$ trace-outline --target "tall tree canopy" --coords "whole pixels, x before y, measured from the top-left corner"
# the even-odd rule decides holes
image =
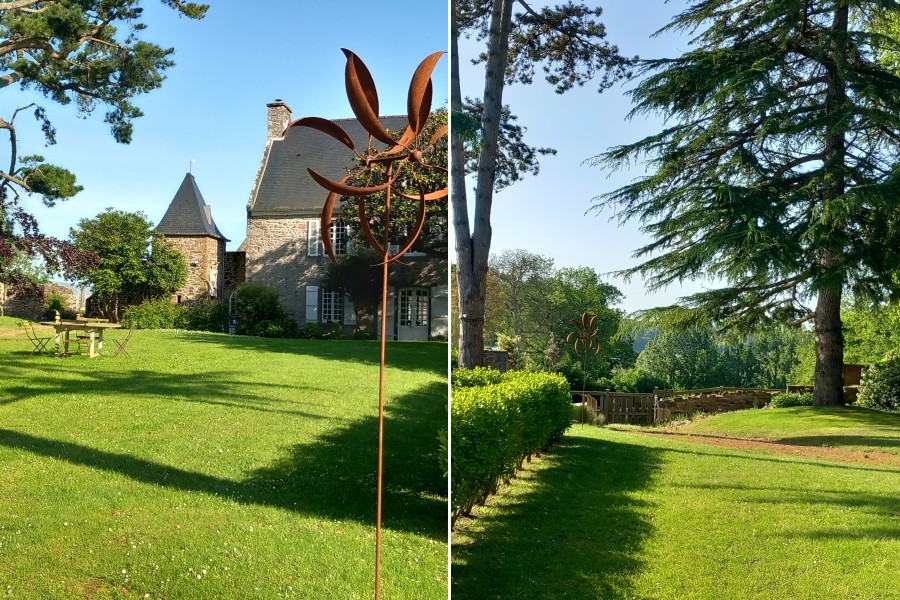
[[[101,105],[107,110],[104,118],[117,142],[128,143],[132,135],[132,121],[143,114],[133,103],[134,96],[156,89],[162,84],[165,71],[173,65],[171,48],[166,49],[141,39],[141,0],[0,0],[0,89],[12,97],[15,83],[23,90],[35,90],[54,102],[65,105],[74,103],[85,117]],[[19,156],[16,119],[29,113],[40,123],[47,145],[55,143],[55,129],[44,106],[31,103],[20,106],[0,120],[0,128],[9,135],[9,161],[0,165],[0,281],[15,284],[26,283],[27,277],[13,266],[13,257],[40,257],[50,270],[71,277],[75,270],[91,267],[93,256],[78,252],[69,242],[43,235],[23,201],[30,195],[38,196],[48,207],[81,191],[73,173],[36,155]],[[178,0],[160,0],[186,18],[201,19],[207,11],[206,5]]]
[[[523,250],[509,250],[491,258],[490,281],[494,286],[490,306],[500,301],[501,307],[494,306],[487,316],[485,326],[489,342],[495,342],[510,353],[510,361],[515,368],[579,370],[576,379],[580,381],[581,360],[564,340],[572,328],[571,321],[586,312],[597,317],[599,355],[590,359],[594,377],[607,376],[614,367],[631,366],[634,359],[631,339],[618,335],[624,316],[622,311],[613,307],[622,300],[622,294],[616,287],[603,281],[593,269],[586,267],[555,269],[552,259]]]
[[[894,275],[900,267],[900,178],[897,171],[900,146],[900,79],[877,60],[885,51],[898,48],[898,41],[871,31],[869,17],[877,7],[896,13],[898,5],[877,0],[771,0],[706,0],[694,3],[662,30],[692,32],[694,49],[677,58],[642,61],[641,72],[646,76],[632,92],[635,115],[658,114],[668,123],[662,131],[632,144],[613,148],[597,158],[595,163],[615,169],[646,157],[649,173],[628,185],[600,197],[597,207],[618,209],[621,220],[639,219],[652,241],[635,253],[645,260],[625,274],[643,274],[652,289],[705,274],[725,281],[724,286],[682,299],[695,318],[727,327],[747,327],[765,320],[798,323],[814,320],[816,341],[815,406],[841,404],[843,342],[840,310],[842,293],[849,288],[858,296],[880,297],[898,291]]]
[[[448,174],[446,167],[448,160],[447,136],[442,136],[432,145],[425,148],[422,154],[423,161],[434,168],[418,168],[414,172],[409,163],[404,162],[394,188],[416,197],[422,190],[426,194],[447,188]],[[447,258],[448,205],[445,199],[426,202],[426,217],[422,232],[410,250],[442,258]],[[390,238],[393,244],[403,244],[415,227],[418,214],[418,203],[406,200],[394,194],[392,198],[390,218]],[[340,210],[341,220],[349,224],[354,243],[359,247],[367,247],[368,243],[359,224],[358,197],[344,197],[340,199]],[[386,196],[384,191],[366,197],[366,211],[370,218],[369,226],[376,239],[383,239],[384,208]],[[440,129],[448,124],[448,114],[445,107],[431,112],[421,135],[422,139],[429,139]],[[352,178],[349,183],[353,185],[373,186],[384,182],[385,172],[376,165]],[[392,132],[396,140],[400,138],[403,131]]]
[[[532,83],[538,65],[559,94],[597,78],[600,92],[626,73],[632,61],[620,56],[616,47],[605,41],[606,31],[599,19],[602,9],[570,1],[563,4],[536,10],[523,0],[454,0],[451,12],[451,109],[462,124],[477,122],[477,127],[458,127],[455,119],[451,141],[452,169],[451,186],[459,300],[460,365],[468,368],[481,364],[483,359],[485,302],[491,238],[490,214],[493,194],[499,186],[514,182],[521,173],[534,170],[536,155],[549,150],[529,148],[523,144],[509,111],[502,103],[503,87],[509,83]],[[479,59],[485,66],[485,85],[480,99],[464,103],[460,82],[459,41],[462,35],[486,42],[486,51]],[[470,225],[465,179],[466,165],[477,172],[473,220]],[[469,149],[478,156],[466,158],[467,140]],[[509,133],[501,138],[501,127]],[[513,12],[516,3],[522,12]],[[504,169],[498,180],[498,169]],[[474,131],[477,143],[472,143]]]
[[[99,257],[99,263],[95,266],[77,269],[76,276],[92,288],[94,300],[103,315],[117,320],[122,310],[127,306],[141,303],[145,300],[167,297],[184,284],[187,278],[187,268],[185,258],[176,250],[167,244],[160,233],[153,230],[153,225],[142,212],[132,213],[110,209],[92,219],[81,219],[76,228],[70,229],[70,237],[76,248]]]

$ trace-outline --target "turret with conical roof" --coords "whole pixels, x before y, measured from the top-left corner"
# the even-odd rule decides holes
[[[222,299],[223,287],[225,243],[229,241],[219,230],[212,217],[210,206],[206,204],[192,173],[187,173],[156,230],[164,235],[167,242],[184,256],[188,267],[188,278],[185,286],[174,293],[173,300],[180,303],[201,299]]]

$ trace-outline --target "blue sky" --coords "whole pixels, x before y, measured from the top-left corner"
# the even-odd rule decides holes
[[[557,267],[588,266],[603,274],[638,264],[631,253],[651,240],[639,232],[639,224],[633,222],[623,226],[609,221],[610,213],[584,215],[597,195],[620,187],[643,172],[639,166],[629,172],[609,173],[582,163],[612,146],[632,142],[659,130],[662,120],[641,118],[625,121],[632,104],[625,93],[637,82],[624,82],[599,94],[590,84],[558,96],[547,83],[537,78],[531,86],[514,85],[506,88],[503,99],[519,117],[519,123],[528,129],[526,140],[532,146],[548,146],[557,149],[558,155],[541,158],[541,173],[536,177],[528,177],[494,196],[492,214],[492,254],[499,254],[505,249],[522,249],[553,258]],[[607,26],[608,40],[619,47],[621,54],[646,58],[674,57],[688,49],[689,37],[667,33],[655,38],[650,36],[669,21],[683,6],[658,0],[608,1],[599,3],[605,8],[601,20]],[[699,281],[670,286],[662,292],[647,294],[644,281],[638,277],[627,283],[617,278],[608,277],[626,296],[621,308],[629,312],[675,302],[679,297],[700,290],[707,282]],[[468,66],[468,59],[480,52],[480,46],[470,41],[460,46],[463,95],[480,96],[483,90],[483,68]],[[469,191],[475,186],[470,180]]]
[[[351,49],[366,63],[377,83],[382,114],[405,114],[408,83],[418,63],[430,53],[448,50],[448,8],[445,0],[397,0],[388,5],[344,0],[321,1],[271,0],[250,3],[233,0],[213,0],[207,17],[199,22],[181,18],[157,0],[144,0],[145,39],[176,50],[173,67],[162,87],[136,100],[145,115],[135,122],[134,140],[130,145],[115,144],[103,119],[103,107],[87,119],[78,118],[74,106],[59,106],[37,95],[11,88],[4,91],[3,117],[9,118],[15,108],[34,100],[45,106],[57,130],[57,145],[45,147],[39,129],[22,114],[17,121],[20,141],[19,155],[42,154],[49,160],[75,172],[84,192],[48,210],[35,198],[25,204],[38,218],[45,233],[64,238],[80,219],[93,217],[108,207],[145,213],[151,221],[158,224],[185,175],[191,169],[216,222],[234,250],[245,237],[247,203],[266,140],[266,104],[280,98],[293,109],[293,118],[312,116],[340,118],[353,116],[344,92],[344,47]],[[449,59],[439,62],[434,75],[434,108],[446,105]]]

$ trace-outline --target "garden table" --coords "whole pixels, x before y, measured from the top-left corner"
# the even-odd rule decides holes
[[[122,326],[116,323],[100,322],[68,321],[49,321],[41,322],[40,324],[54,327],[55,331],[55,342],[57,354],[60,354],[60,346],[63,346],[63,355],[68,355],[69,351],[70,335],[72,331],[84,331],[87,335],[89,339],[89,358],[93,358],[101,354],[103,349],[103,332],[107,329],[118,329]]]

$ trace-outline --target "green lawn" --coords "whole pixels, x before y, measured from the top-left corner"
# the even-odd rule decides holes
[[[573,427],[559,446],[534,463],[487,505],[454,536],[451,592],[455,600],[503,599],[638,600],[707,599],[884,600],[900,598],[897,568],[900,552],[900,469],[817,463],[592,427]]]
[[[168,598],[172,600],[218,598],[370,598],[374,566],[375,462],[378,346],[375,342],[276,340],[187,332],[136,332],[128,347],[133,358],[30,357],[28,339],[5,328],[16,321],[2,318],[0,328],[0,598]],[[446,485],[438,458],[438,429],[446,425],[446,343],[398,344],[388,346],[384,524],[382,581],[383,598],[447,598]]]
[[[836,447],[868,451],[880,451],[900,454],[900,414],[890,413],[859,407],[816,409],[805,407],[738,411],[704,418],[676,428],[678,432],[705,435],[722,435],[761,439],[796,445]]]

